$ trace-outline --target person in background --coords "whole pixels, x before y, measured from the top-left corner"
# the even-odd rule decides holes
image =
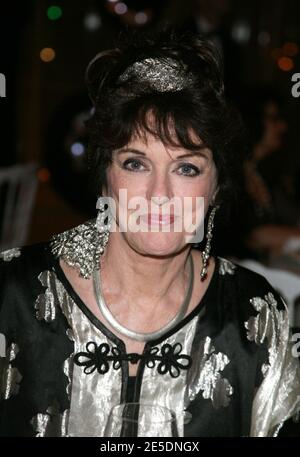
[[[275,170],[274,163],[274,153],[280,154],[283,146],[284,136],[287,131],[287,124],[282,114],[282,105],[280,97],[273,90],[259,86],[244,89],[243,95],[240,100],[240,109],[248,131],[249,149],[248,157],[244,164],[245,194],[241,201],[240,207],[241,213],[240,226],[241,244],[245,248],[240,250],[244,255],[257,257],[263,259],[281,254],[289,240],[300,237],[300,211],[296,204],[289,200],[284,192],[283,187],[279,185],[280,178],[274,179]],[[283,174],[280,181],[284,182]]]

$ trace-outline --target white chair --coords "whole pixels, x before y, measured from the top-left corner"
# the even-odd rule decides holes
[[[32,211],[35,199],[38,181],[37,176],[37,170],[38,166],[35,162],[28,164],[11,166],[13,167],[0,168],[0,208],[2,217],[0,233],[0,250],[2,251],[13,247],[17,247],[25,244],[27,238]]]
[[[296,301],[298,301],[300,297],[300,276],[297,275],[288,271],[272,268],[267,267],[258,262],[251,259],[239,260],[241,259],[234,259],[234,262],[262,275],[267,279],[270,283],[281,295],[284,299],[288,307],[289,311],[290,326],[292,327],[297,324],[299,324],[295,322],[295,307]]]

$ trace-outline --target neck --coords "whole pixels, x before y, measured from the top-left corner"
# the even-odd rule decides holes
[[[139,253],[129,246],[120,232],[112,232],[104,254],[101,258],[101,275],[110,279],[109,283],[113,285],[113,289],[114,293],[121,293],[126,297],[136,297],[141,304],[149,302],[150,297],[153,304],[154,299],[158,303],[167,297],[170,297],[170,293],[178,297],[178,290],[183,291],[187,286],[189,270],[188,259],[190,252],[190,246],[172,256],[150,256]]]

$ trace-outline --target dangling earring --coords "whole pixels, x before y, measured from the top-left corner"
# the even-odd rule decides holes
[[[211,211],[209,217],[208,222],[207,235],[207,239],[204,251],[202,253],[202,257],[203,265],[201,270],[200,275],[202,282],[206,277],[207,275],[208,263],[210,255],[211,243],[212,238],[213,234],[214,220],[215,214],[219,206],[214,206]]]

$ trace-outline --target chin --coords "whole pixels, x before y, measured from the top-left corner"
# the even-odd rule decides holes
[[[134,235],[136,236],[132,240],[132,246],[134,246],[137,251],[143,254],[150,255],[165,256],[174,254],[180,251],[185,245],[184,236],[180,233],[142,233]]]

